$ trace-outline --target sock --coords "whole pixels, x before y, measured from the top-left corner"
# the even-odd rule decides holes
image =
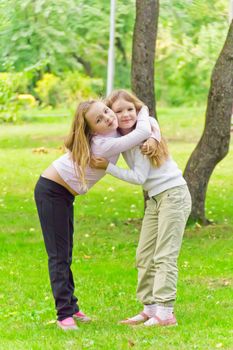
[[[150,318],[154,316],[155,316],[156,312],[156,306],[158,305],[154,304],[149,304],[151,305],[144,305],[144,307],[143,312]],[[139,314],[133,317],[130,317],[130,320],[137,322],[140,322],[145,320],[143,316],[139,313]]]
[[[172,318],[173,314],[173,307],[172,307],[157,305],[156,310],[156,316],[160,319],[164,321]],[[151,318],[144,323],[144,325],[149,326],[155,325],[159,323],[157,319],[156,318],[152,316]]]
[[[156,313],[157,305],[155,304],[150,304],[148,305],[144,305],[144,307],[143,312],[150,318],[156,315]]]
[[[171,306],[164,306],[158,305],[157,307],[156,316],[160,318],[161,320],[165,320],[167,319],[172,318],[173,314],[173,307]]]

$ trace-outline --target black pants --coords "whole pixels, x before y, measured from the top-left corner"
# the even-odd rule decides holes
[[[48,263],[51,286],[57,311],[58,320],[62,320],[73,315],[74,313],[79,311],[77,303],[77,299],[74,295],[74,282],[71,269],[73,241],[73,207],[74,197],[67,189],[53,181],[42,177],[40,177],[35,188],[35,199],[39,216],[48,258]]]

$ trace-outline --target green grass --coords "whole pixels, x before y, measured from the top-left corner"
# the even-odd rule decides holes
[[[96,319],[91,325],[81,325],[78,333],[70,332],[64,333],[54,325],[55,313],[49,284],[45,251],[33,198],[33,188],[40,173],[50,162],[61,154],[60,147],[63,137],[69,129],[70,118],[52,121],[38,121],[28,124],[0,126],[0,170],[1,182],[0,205],[0,346],[1,350],[23,349],[27,350],[66,349],[91,349],[116,350],[133,348],[137,350],[152,349],[179,350],[202,349],[233,349],[233,276],[232,272],[233,248],[232,232],[233,224],[232,152],[216,168],[210,180],[206,204],[208,217],[217,223],[209,227],[191,226],[186,230],[179,262],[179,277],[176,310],[179,326],[174,328],[145,329],[141,327],[129,328],[117,324],[118,320],[140,311],[140,305],[136,299],[135,292],[137,276],[134,264],[136,248],[143,208],[142,196],[140,187],[130,185],[107,176],[86,195],[78,197],[75,204],[75,239],[73,268],[76,284],[76,292],[79,298],[81,308]],[[160,123],[169,141],[170,148],[179,165],[183,168],[199,137],[203,124],[203,109],[162,109],[160,113]],[[34,152],[37,147],[46,147],[47,153]]]

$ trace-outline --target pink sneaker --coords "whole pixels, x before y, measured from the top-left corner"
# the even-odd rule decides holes
[[[64,330],[78,330],[78,328],[75,322],[72,317],[69,317],[61,321],[57,321],[57,323],[58,327],[59,327]]]
[[[79,312],[76,312],[73,316],[75,319],[81,322],[83,322],[87,323],[92,321],[90,317],[86,316],[82,311],[77,311]]]

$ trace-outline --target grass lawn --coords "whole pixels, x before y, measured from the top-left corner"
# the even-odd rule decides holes
[[[96,350],[147,349],[182,350],[233,349],[233,200],[232,171],[233,157],[232,152],[217,166],[210,180],[206,204],[207,215],[216,223],[207,227],[191,226],[186,229],[179,264],[178,296],[175,310],[179,327],[145,329],[141,327],[128,327],[116,324],[120,319],[133,315],[141,309],[135,295],[137,273],[135,267],[135,251],[140,228],[140,219],[143,213],[143,203],[140,187],[128,184],[107,176],[86,195],[76,198],[75,207],[75,231],[73,259],[73,270],[76,283],[76,290],[81,308],[95,319],[90,325],[81,324],[78,332],[63,332],[55,326],[55,312],[48,277],[46,255],[33,198],[33,189],[40,172],[61,154],[62,139],[69,129],[71,119],[62,116],[51,118],[45,117],[42,122],[37,116],[36,121],[19,125],[0,125],[0,172],[1,178],[0,211],[0,350],[22,349],[26,350],[91,349]],[[203,109],[160,109],[159,118],[164,135],[168,138],[170,150],[181,168],[183,168],[199,137],[203,126]],[[40,153],[38,147],[46,147]]]

